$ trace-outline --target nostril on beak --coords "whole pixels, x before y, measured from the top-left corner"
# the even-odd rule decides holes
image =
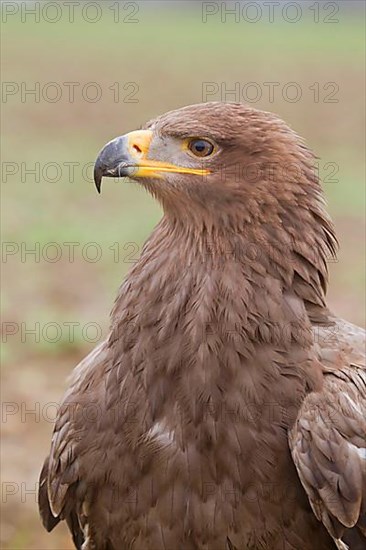
[[[138,145],[134,143],[132,146],[133,149],[136,154],[140,156],[142,155],[142,151]]]

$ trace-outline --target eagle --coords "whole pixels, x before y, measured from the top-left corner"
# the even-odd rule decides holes
[[[39,507],[44,527],[49,531],[65,519],[77,550],[317,550],[366,548],[366,374],[363,330],[334,315],[326,306],[327,263],[338,250],[333,225],[327,213],[313,155],[300,137],[275,115],[238,103],[208,102],[177,109],[152,120],[141,129],[113,139],[99,152],[93,175],[99,192],[103,177],[131,178],[152,194],[162,205],[163,215],[122,284],[112,310],[109,335],[76,368],[58,412],[49,453],[40,475]]]

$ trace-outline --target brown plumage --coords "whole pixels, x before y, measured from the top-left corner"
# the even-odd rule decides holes
[[[314,157],[292,130],[274,115],[239,104],[206,103],[172,111],[147,124],[144,130],[112,140],[101,152],[95,166],[95,180],[99,189],[102,176],[129,176],[145,186],[162,204],[165,214],[143,248],[141,257],[123,282],[112,312],[110,336],[77,366],[57,419],[50,454],[41,473],[39,503],[44,526],[50,531],[62,518],[68,522],[76,547],[85,550],[317,550],[366,548],[366,421],[366,375],[364,363],[364,331],[330,314],[326,306],[327,258],[335,253],[336,243],[332,224],[324,209],[320,185],[313,166]]]

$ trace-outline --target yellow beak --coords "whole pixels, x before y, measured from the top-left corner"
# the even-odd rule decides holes
[[[158,161],[148,158],[149,151],[153,134],[151,130],[140,130],[131,132],[115,139],[110,142],[101,150],[96,161],[94,169],[94,178],[97,189],[100,191],[102,177],[123,177],[128,176],[134,178],[152,177],[157,178],[163,177],[163,173],[171,172],[182,174],[191,174],[204,176],[211,172],[207,169],[200,169],[178,166],[170,163]]]

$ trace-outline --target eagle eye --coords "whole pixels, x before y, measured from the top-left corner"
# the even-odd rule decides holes
[[[211,155],[214,151],[215,147],[213,143],[206,139],[193,138],[188,141],[188,148],[191,153],[195,156],[200,157],[207,157]]]

